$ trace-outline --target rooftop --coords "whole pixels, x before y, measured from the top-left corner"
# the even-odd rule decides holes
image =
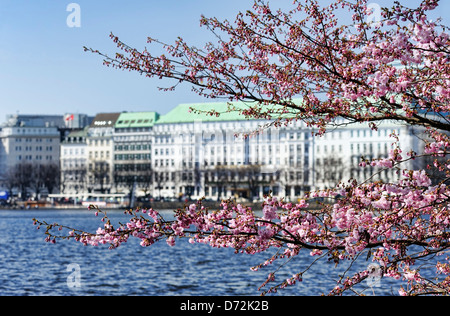
[[[121,113],[100,113],[95,116],[95,117],[90,126],[92,128],[110,127],[114,127],[115,124]]]
[[[155,112],[124,112],[120,114],[115,125],[115,128],[131,128],[148,127],[152,127],[159,118],[159,114]]]
[[[158,124],[168,124],[189,122],[193,122],[199,120],[206,122],[229,121],[242,120],[246,120],[248,119],[237,110],[230,110],[229,103],[224,102],[222,103],[210,103],[188,104],[181,104],[176,107],[165,115],[161,116],[157,123]],[[239,109],[244,109],[245,104],[240,104]],[[235,104],[232,104],[236,107],[239,107]]]
[[[227,102],[215,102],[213,103],[204,103],[180,104],[168,113],[160,117],[156,124],[164,124],[187,123],[196,121],[209,122],[253,120],[256,118],[249,118],[240,113],[244,110],[249,109],[251,105],[243,102],[235,102],[231,103]],[[283,107],[274,105],[269,106],[269,107],[279,113],[283,113]],[[276,117],[282,116],[283,117],[292,117],[293,115],[289,112],[282,114],[277,114]],[[293,102],[301,102],[300,100],[296,100]]]
[[[61,115],[51,115],[29,114],[12,114],[6,116],[6,121],[2,126],[15,127],[65,127],[63,116]]]
[[[71,130],[67,137],[86,137],[87,135],[87,127],[86,127],[82,129],[75,129]]]

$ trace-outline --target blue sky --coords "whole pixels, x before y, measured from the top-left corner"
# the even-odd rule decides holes
[[[252,5],[252,1],[244,0],[232,0],[227,2],[204,0],[181,1],[173,0],[155,1],[81,0],[77,1],[53,0],[0,0],[0,123],[4,120],[6,114],[29,113],[61,114],[73,112],[93,115],[98,112],[131,111],[157,111],[164,114],[180,103],[198,102],[203,100],[187,87],[182,87],[175,92],[159,92],[156,87],[162,82],[142,77],[137,74],[110,69],[102,65],[102,60],[99,56],[83,51],[83,45],[111,53],[115,52],[115,47],[108,35],[112,32],[131,45],[141,48],[146,45],[147,36],[151,36],[170,43],[179,35],[191,41],[199,43],[209,35],[205,29],[199,27],[200,14],[233,18],[238,10],[244,10]],[[71,13],[65,10],[70,2],[76,2],[80,7],[81,27],[67,27],[66,20]]]
[[[0,123],[7,114],[33,114],[37,113],[48,114],[83,113],[94,115],[99,112],[144,111],[155,111],[164,114],[180,103],[187,103],[208,101],[191,92],[189,86],[181,86],[174,92],[160,92],[156,87],[162,84],[158,80],[145,78],[137,74],[110,69],[103,66],[101,57],[83,51],[83,45],[111,53],[115,51],[115,47],[109,37],[111,31],[133,47],[142,48],[146,45],[146,37],[151,36],[172,44],[178,35],[199,47],[210,38],[206,29],[198,27],[201,14],[234,20],[237,13],[251,7],[253,0],[230,0],[224,1],[202,0],[132,0],[128,1],[104,0],[0,0]],[[70,2],[76,2],[80,7],[81,27],[67,27],[66,20],[71,13],[65,10]],[[443,0],[439,13],[450,12],[449,1]],[[290,0],[274,0],[270,3],[290,3]],[[380,5],[387,1],[379,0]]]

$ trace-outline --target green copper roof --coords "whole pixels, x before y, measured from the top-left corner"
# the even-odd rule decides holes
[[[211,121],[225,121],[246,120],[245,116],[241,115],[238,111],[229,111],[229,105],[225,102],[223,103],[204,103],[182,104],[179,105],[166,114],[161,116],[157,123],[158,124],[166,124],[177,123],[192,122],[199,120],[206,122]],[[220,115],[210,115],[207,113],[212,111],[215,113],[220,113]]]
[[[155,112],[124,112],[120,114],[115,125],[115,128],[127,128],[148,127],[152,127],[159,118],[159,114]]]
[[[248,118],[240,113],[243,110],[250,108],[250,105],[242,102],[235,102],[231,104],[226,102],[218,103],[203,103],[181,104],[176,107],[165,115],[161,116],[157,123],[158,124],[164,124],[185,123],[192,122],[199,120],[206,122],[233,121],[242,120],[249,120],[255,118]],[[270,107],[278,107],[273,105]],[[214,115],[210,114],[212,111]],[[283,115],[287,117],[289,115]]]
[[[199,103],[181,104],[177,106],[165,115],[160,116],[157,112],[124,112],[120,114],[115,124],[115,128],[128,128],[151,127],[155,124],[164,124],[191,123],[197,121],[210,122],[252,120],[256,118],[248,118],[240,113],[244,110],[249,109],[251,105],[243,102],[216,102],[212,103]],[[270,108],[282,110],[282,106],[271,105]],[[276,117],[280,116],[289,117],[290,113],[281,114],[277,113]],[[300,102],[298,100],[293,102]]]

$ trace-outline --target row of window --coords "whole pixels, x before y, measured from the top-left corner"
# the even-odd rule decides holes
[[[249,160],[255,161],[260,160],[266,160],[274,154],[273,147],[276,153],[280,154],[280,146],[264,145],[260,147],[256,146],[250,146]],[[151,160],[151,153],[139,153],[137,154],[114,154],[114,160]],[[360,153],[373,152],[375,144],[369,143],[358,144],[350,144],[351,153]],[[343,152],[343,145],[316,145],[316,153],[328,153]],[[297,163],[301,163],[302,151],[302,145],[289,145],[289,164],[292,165],[294,160],[295,150],[297,153]],[[205,158],[210,157],[213,161],[214,156],[223,154],[226,155],[227,151],[226,147],[210,147],[203,152]],[[155,157],[163,155],[174,157],[175,153],[174,148],[160,148],[154,150]],[[138,150],[143,150],[147,149],[147,145],[119,145],[116,150],[125,150],[129,151]],[[109,158],[110,151],[89,151],[89,159],[98,158]],[[183,157],[193,157],[193,147],[183,147],[180,152]],[[388,153],[388,143],[377,143],[376,146],[379,152]],[[72,154],[79,155],[78,149],[64,149],[64,155]],[[239,147],[229,149],[232,154],[236,153],[241,154],[245,148]],[[36,146],[36,151],[43,151],[43,146]],[[47,146],[44,150],[52,151],[52,146]],[[22,146],[16,146],[16,151],[22,150]],[[32,146],[26,146],[25,151],[31,150]],[[305,145],[305,155],[310,147]],[[281,163],[279,157],[273,157],[278,159],[277,163]],[[242,160],[242,157],[234,157],[236,159]],[[80,154],[85,153],[82,148]],[[228,159],[233,160],[233,156]],[[273,162],[265,162],[270,164]],[[262,157],[259,157],[261,153]],[[287,164],[287,160],[284,162]],[[165,164],[159,164],[163,166]]]
[[[21,143],[23,142],[28,143],[33,142],[38,143],[42,143],[44,140],[44,139],[40,138],[15,138],[15,142],[17,143]],[[45,137],[45,142],[50,143],[54,142],[52,138],[46,138]]]
[[[110,144],[110,139],[92,139],[87,141],[87,145],[94,146],[109,146]]]
[[[119,136],[119,134],[116,134],[112,137],[114,138],[114,142],[151,142],[152,136],[152,134],[148,133],[144,134],[138,134],[132,135],[128,134],[124,134],[124,136]]]
[[[45,159],[47,161],[51,161],[53,160],[53,156],[49,155],[46,155],[45,157],[41,155],[34,155],[36,156],[31,155],[27,155],[21,156],[23,155],[18,155],[17,158],[18,161],[24,161],[22,160],[29,161],[33,161],[33,160],[37,161],[41,161]]]
[[[89,151],[89,159],[94,159],[92,158],[99,159],[109,159],[110,157],[110,151]]]
[[[266,157],[257,158],[246,161],[243,160],[242,157],[235,157],[228,160],[226,158],[222,160],[213,160],[203,159],[203,167],[226,166],[238,166],[247,164],[254,165],[280,165],[282,160],[283,159],[278,158],[274,158],[269,156],[264,156]],[[285,166],[296,167],[307,167],[307,165],[303,166],[302,162],[303,162],[302,158],[299,156],[295,159],[292,157],[289,158],[285,157],[283,161]],[[175,167],[175,159],[154,159],[154,167]],[[195,166],[200,167],[200,163],[196,162],[194,163],[191,159],[187,160],[183,159],[181,162],[181,167],[190,169]]]
[[[310,138],[311,132],[309,131],[304,132],[302,131],[293,131],[271,130],[272,131],[256,135],[253,139],[258,142],[261,140],[266,140],[270,141],[277,138],[280,140],[299,140],[304,139],[306,140]],[[387,137],[394,132],[399,136],[400,134],[400,129],[393,130],[385,128],[381,128],[376,131],[369,129],[360,129],[350,130],[350,136],[359,138],[368,136],[373,137],[375,134],[379,137]],[[174,138],[166,135],[156,136],[155,141],[156,144],[165,144],[174,143]],[[332,133],[326,133],[321,139],[343,139],[344,135],[344,131],[336,131]],[[217,134],[225,134],[218,131],[214,131],[210,134],[203,132],[202,135],[202,141],[215,141]],[[190,133],[179,135],[183,143],[191,143],[195,142],[196,136],[195,134]],[[225,133],[233,133],[231,139],[236,140],[234,136],[235,130],[225,131]]]
[[[391,133],[395,133],[398,136],[400,136],[400,129],[393,130],[384,128],[385,129],[379,129],[376,131],[369,129],[362,129],[352,130],[350,131],[351,135],[349,135],[353,138],[354,137],[360,138],[361,137],[366,137],[368,136],[373,137],[375,133],[379,137],[383,137],[381,136],[388,137]]]
[[[352,154],[356,152],[357,153],[373,153],[375,145],[376,144],[370,143],[364,143],[362,144],[358,143],[356,144],[352,144],[350,145],[350,149]],[[387,153],[389,148],[388,143],[377,143],[376,146],[378,153]]]
[[[15,149],[15,151],[22,151],[23,148],[24,150],[25,151],[33,151],[33,146],[24,146],[22,149],[22,146],[16,146]],[[43,151],[44,149],[44,147],[42,146],[35,146],[35,151]],[[45,146],[45,151],[53,151],[53,146]]]
[[[81,155],[81,156],[85,154],[85,149],[83,148],[75,148],[73,149],[64,149],[64,156],[70,156],[74,155],[76,156]]]
[[[150,145],[146,144],[133,144],[129,145],[115,145],[115,147],[114,147],[116,151],[135,151],[146,150],[150,149]]]
[[[116,161],[125,160],[149,160],[151,159],[151,155],[149,154],[116,154],[115,153],[114,158]]]
[[[134,128],[117,128],[115,129],[115,133],[121,133],[140,132],[149,132],[152,130],[151,127],[144,127],[138,128],[132,127]],[[130,120],[126,120],[124,121],[118,121],[119,124],[131,124],[136,123],[136,121],[134,120],[128,121]],[[141,124],[142,123],[147,123],[151,122],[147,119],[143,120],[138,120],[137,123]]]
[[[52,129],[44,128],[17,128],[12,131],[15,135],[15,133],[20,134],[53,134],[57,133],[57,132],[56,128]]]
[[[124,163],[126,164],[115,164],[114,166],[114,170],[117,171],[150,171],[151,169],[151,164],[147,163],[135,164],[128,164]]]
[[[62,165],[63,168],[69,170],[75,168],[85,168],[85,164],[84,161],[80,160],[81,161],[75,160],[68,160],[63,162]]]
[[[241,146],[237,145],[228,147],[220,146],[205,146],[200,148],[203,152],[203,154],[208,154],[212,155],[221,154],[226,155],[228,151],[233,154],[236,153],[241,153],[246,150],[250,150],[251,155],[257,155],[261,152],[265,156],[266,152],[270,155],[274,153],[280,153],[280,145],[259,145]],[[155,148],[154,151],[155,156],[158,155],[175,155],[175,149],[166,147],[164,148]],[[298,154],[302,154],[302,145],[300,144],[295,145],[291,144],[288,146],[286,146],[286,150],[288,150],[290,154],[293,154],[296,150]],[[192,156],[193,148],[192,146],[183,146],[180,152],[183,156],[187,156],[188,154]],[[307,153],[309,148],[308,146],[305,146],[305,153]],[[338,149],[342,150],[342,145],[340,145]]]

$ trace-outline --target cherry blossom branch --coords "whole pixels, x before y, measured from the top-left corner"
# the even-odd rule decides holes
[[[449,100],[450,96],[449,27],[428,20],[428,12],[438,7],[439,0],[423,0],[417,8],[408,8],[395,1],[393,8],[382,8],[380,21],[374,25],[367,22],[370,14],[366,0],[345,1],[339,0],[322,7],[317,0],[294,1],[290,11],[273,10],[264,0],[256,0],[252,10],[237,15],[234,23],[203,17],[201,22],[217,40],[200,49],[189,45],[179,37],[172,46],[149,37],[147,43],[162,46],[168,53],[157,56],[145,48],[141,51],[127,45],[114,34],[110,36],[118,51],[113,56],[88,47],[84,50],[102,56],[105,66],[136,72],[148,78],[172,79],[175,84],[163,90],[172,90],[182,83],[190,84],[194,92],[204,97],[246,102],[247,108],[237,109],[230,104],[230,110],[236,110],[246,117],[273,120],[268,126],[277,127],[300,119],[320,137],[328,129],[339,124],[364,123],[376,131],[377,124],[387,120],[426,128],[428,134],[423,152],[410,152],[403,157],[398,136],[388,157],[370,160],[362,158],[360,168],[370,167],[374,173],[360,184],[354,178],[333,188],[309,193],[294,204],[268,195],[262,206],[262,216],[258,216],[254,211],[230,200],[222,202],[217,210],[210,211],[199,202],[176,210],[173,220],[167,221],[154,209],[129,210],[130,221],[115,228],[103,211],[93,209],[103,215],[104,225],[94,233],[34,219],[37,227],[45,226],[46,241],[73,239],[85,245],[118,247],[132,237],[139,238],[141,246],[146,247],[164,239],[170,247],[180,238],[189,238],[189,242],[232,248],[237,252],[253,254],[275,248],[278,252],[253,270],[284,260],[267,278],[260,288],[268,286],[267,294],[302,281],[303,274],[312,264],[286,280],[276,281],[276,273],[295,257],[307,251],[314,257],[313,265],[327,259],[337,264],[360,261],[366,252],[367,259],[380,266],[383,278],[401,279],[404,283],[398,292],[403,295],[450,294],[450,263],[448,258],[440,262],[431,262],[448,251],[450,240],[450,214],[448,182],[450,178]],[[329,294],[338,296],[351,291],[360,294],[354,287],[369,277],[369,268],[350,275],[350,267]],[[418,260],[426,260],[436,267],[436,279],[424,278],[415,264]],[[395,170],[400,179],[388,182],[374,181],[374,176],[384,170]],[[403,167],[408,161],[435,158],[426,167],[410,170]],[[318,197],[326,199],[317,211],[309,208],[309,201]],[[341,9],[352,21],[340,21]],[[440,181],[430,178],[434,171],[440,175]],[[221,115],[212,109],[207,115]]]

